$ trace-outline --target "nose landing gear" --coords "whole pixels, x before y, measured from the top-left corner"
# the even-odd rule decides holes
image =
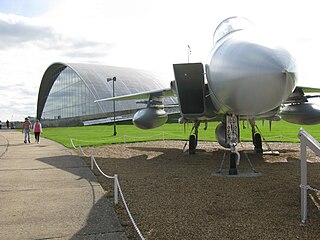
[[[231,148],[230,161],[229,175],[236,175],[238,174],[237,165],[239,165],[240,157],[240,155],[236,148],[238,143],[239,143],[239,120],[237,115],[231,114],[232,115],[227,114],[225,120],[226,118],[226,138],[227,146],[228,144]]]

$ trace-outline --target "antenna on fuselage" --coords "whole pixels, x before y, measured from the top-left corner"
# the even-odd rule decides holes
[[[191,53],[191,48],[189,44],[188,47],[188,62],[189,64],[189,60]]]

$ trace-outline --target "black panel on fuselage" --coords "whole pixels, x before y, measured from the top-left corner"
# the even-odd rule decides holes
[[[189,63],[187,64],[175,64],[173,65],[176,83],[179,101],[181,109],[182,114],[202,114],[205,112],[204,91],[204,74],[203,67],[202,63]]]

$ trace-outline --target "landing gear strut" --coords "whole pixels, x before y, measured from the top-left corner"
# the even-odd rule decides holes
[[[226,140],[227,144],[231,147],[230,162],[229,175],[236,175],[238,174],[237,165],[239,165],[240,157],[240,155],[236,148],[238,143],[239,143],[239,121],[237,116],[233,114],[231,115],[226,115]]]
[[[196,149],[198,140],[198,129],[200,125],[200,121],[195,121],[193,128],[193,132],[189,137],[189,155],[192,155],[196,153]]]
[[[217,126],[216,131],[216,136],[220,145],[226,148],[230,148],[231,152],[229,158],[230,156],[230,161],[229,172],[224,172],[230,176],[239,175],[238,168],[237,168],[239,164],[240,160],[240,154],[237,150],[237,144],[240,143],[239,132],[239,119],[237,115],[233,114],[226,114],[224,120],[221,124]],[[261,135],[253,131],[252,137],[254,138],[255,145],[257,149],[262,149]],[[246,152],[247,151],[243,151],[244,155],[251,167],[254,176],[257,176],[258,172],[254,168]],[[218,175],[223,174],[223,165],[227,155],[225,152],[219,169],[216,173]],[[250,121],[253,130],[255,126],[253,118]],[[241,175],[245,173],[244,171],[241,171]]]

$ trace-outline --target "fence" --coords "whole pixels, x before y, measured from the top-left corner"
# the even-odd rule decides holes
[[[123,204],[130,219],[132,224],[140,238],[142,239],[140,240],[144,240],[144,238],[136,223],[135,222],[133,217],[129,209],[125,200],[123,192],[122,192],[118,177],[117,173],[113,176],[108,175],[103,172],[97,163],[93,155],[88,156],[90,155],[85,154],[81,146],[79,146],[78,149],[81,156],[83,156],[90,157],[91,161],[91,168],[93,171],[94,165],[102,175],[109,179],[114,179],[114,203],[117,204],[118,204],[118,198],[119,194],[120,194]],[[77,149],[74,144],[72,139],[70,137],[70,145],[75,149]]]
[[[77,145],[81,145],[81,142],[83,145],[94,144],[101,144],[120,143],[137,142],[141,141],[156,140],[160,140],[165,141],[163,140],[182,139],[186,139],[188,138],[183,135],[177,135],[164,132],[163,132],[150,136],[145,136],[141,137],[137,136],[124,135],[120,137],[115,137],[108,139],[98,140],[90,140],[76,139],[72,138],[73,145],[76,141]],[[71,146],[75,148],[75,145]]]
[[[301,221],[302,223],[306,223],[307,217],[307,190],[311,190],[316,192],[320,192],[320,190],[319,190],[308,185],[307,180],[308,182],[307,175],[307,147],[309,147],[316,155],[320,156],[320,143],[315,139],[308,133],[303,129],[301,128],[299,132],[298,136],[300,140],[301,160],[301,185],[300,183],[301,191]]]
[[[178,135],[165,132],[162,132],[157,134],[149,136],[142,136],[144,137],[126,135],[114,137],[106,139],[98,140],[88,140],[78,139],[72,138],[73,145],[75,142],[76,144],[74,145],[78,146],[82,145],[83,146],[99,144],[123,143],[135,142],[153,140],[158,140],[156,141],[163,140],[161,141],[170,140],[186,140],[188,139],[188,135]],[[297,139],[295,138],[291,138],[287,136],[283,135],[278,135],[274,136],[270,136],[264,137],[264,140],[268,142],[272,142],[274,141],[278,142],[297,141]],[[203,139],[203,141],[211,141],[213,140]],[[242,141],[245,142],[246,140]],[[75,146],[72,147],[76,148]]]

